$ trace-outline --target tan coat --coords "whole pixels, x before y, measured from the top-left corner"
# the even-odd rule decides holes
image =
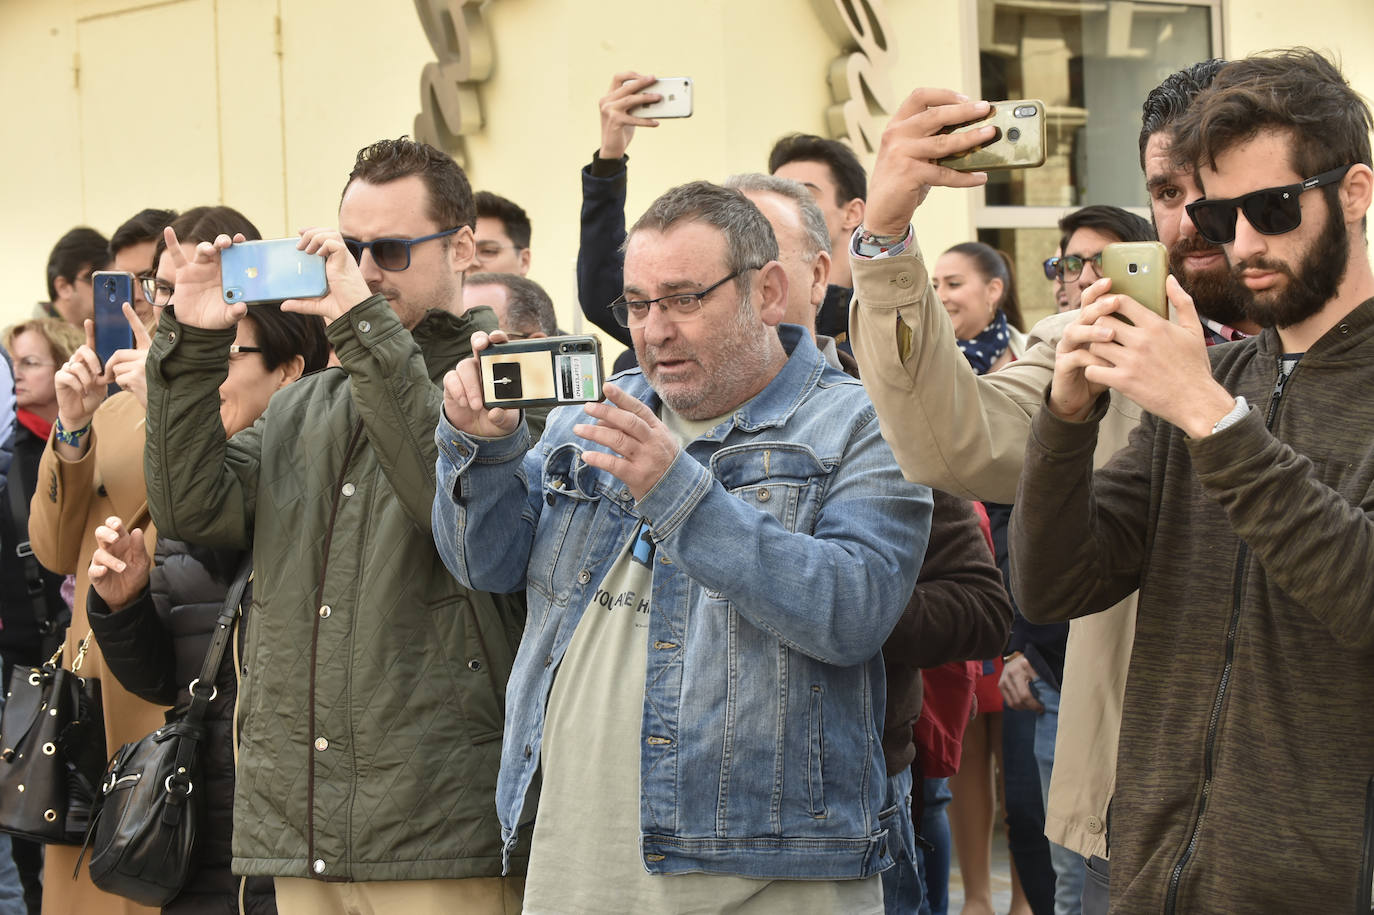
[[[1030,424],[1052,378],[1056,346],[1071,315],[1050,316],[1031,329],[1019,358],[997,372],[978,377],[957,347],[950,320],[932,288],[917,245],[899,256],[872,260],[851,258],[856,296],[851,308],[850,338],[864,384],[877,409],[882,430],[907,478],[966,498],[1002,502],[1014,502]],[[1046,836],[1081,855],[1107,856],[1105,816],[1115,785],[1116,756],[1122,704],[1134,630],[1136,605],[1134,594],[1106,612],[1072,621],[1067,648],[1055,760],[1046,819]],[[1139,406],[1114,394],[1102,425],[1094,464],[1101,466],[1123,445],[1140,418]]]
[[[95,412],[90,447],[81,460],[72,463],[56,456],[51,438],[41,460],[37,484],[30,511],[30,536],[33,550],[42,565],[56,572],[77,576],[72,622],[65,641],[64,665],[70,667],[81,641],[90,630],[84,609],[90,581],[87,572],[94,549],[94,528],[112,514],[121,518],[128,526],[142,528],[151,556],[156,535],[148,514],[143,468],[144,410],[134,396],[124,391],[109,399]],[[48,845],[45,857],[43,915],[130,915],[157,911],[95,889],[84,865],[77,880],[71,879],[80,847]],[[163,723],[163,708],[149,704],[124,690],[107,668],[98,646],[92,639],[80,673],[101,680],[108,757],[124,743],[138,739]]]

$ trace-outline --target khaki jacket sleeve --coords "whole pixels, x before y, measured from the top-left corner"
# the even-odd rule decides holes
[[[41,565],[58,574],[75,574],[78,570],[82,545],[87,533],[87,524],[90,507],[89,496],[94,490],[96,452],[94,439],[79,462],[64,461],[56,454],[51,434],[40,461],[34,494],[30,505],[29,536],[33,552]]]
[[[877,409],[882,430],[907,478],[968,498],[1006,502],[1014,498],[1030,422],[1052,377],[1056,344],[1073,314],[1050,316],[1030,330],[1025,352],[1001,371],[980,377],[974,373],[957,345],[949,319],[930,284],[918,247],[914,243],[905,253],[887,258],[851,258],[855,289],[850,316],[850,338],[864,384]]]

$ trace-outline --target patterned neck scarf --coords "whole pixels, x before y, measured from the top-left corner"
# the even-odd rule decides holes
[[[1009,325],[1004,312],[999,308],[991,324],[972,339],[956,341],[977,375],[987,374],[993,365],[1008,348],[1010,340]]]

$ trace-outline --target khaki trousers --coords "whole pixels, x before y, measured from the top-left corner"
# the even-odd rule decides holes
[[[446,915],[452,913],[479,915],[518,915],[522,907],[524,877],[451,879],[415,881],[328,882],[304,878],[278,877],[274,879],[278,912],[282,915]]]

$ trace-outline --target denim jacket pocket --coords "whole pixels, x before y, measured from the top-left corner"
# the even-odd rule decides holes
[[[711,457],[712,475],[729,491],[757,509],[773,516],[789,531],[810,531],[814,523],[828,469],[812,448],[803,442],[756,442],[724,448]]]
[[[582,461],[582,447],[569,442],[552,449],[545,459],[541,475],[542,496],[545,504],[541,512],[538,532],[534,538],[527,571],[527,586],[553,603],[565,605],[581,564],[581,559],[589,543],[596,511],[586,511],[600,500],[599,472]]]

